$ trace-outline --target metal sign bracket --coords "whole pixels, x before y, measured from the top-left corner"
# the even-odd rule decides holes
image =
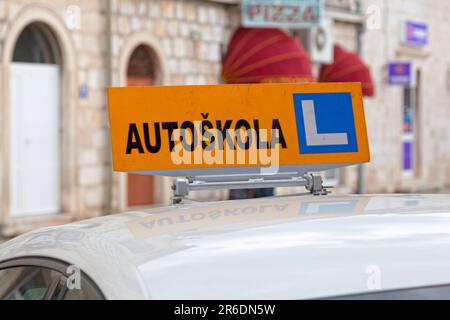
[[[321,175],[312,174],[294,175],[286,173],[282,174],[259,176],[255,176],[243,174],[230,175],[202,176],[179,178],[174,181],[172,187],[173,194],[171,200],[173,204],[179,203],[192,191],[219,189],[253,189],[279,187],[294,187],[303,186],[314,195],[328,195],[330,186],[323,186],[323,181]]]

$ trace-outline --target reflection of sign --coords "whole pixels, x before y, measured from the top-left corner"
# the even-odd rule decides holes
[[[113,88],[109,90],[109,105],[111,140],[115,170],[168,175],[191,175],[195,169],[198,174],[222,174],[230,169],[241,167],[246,174],[251,167],[259,169],[268,165],[260,156],[256,157],[252,152],[277,151],[280,172],[300,166],[308,166],[309,171],[324,170],[321,166],[356,163],[369,161],[369,152],[363,106],[361,85],[356,83],[323,83],[319,84],[267,84],[199,86]],[[187,135],[180,140],[175,133],[183,129]],[[238,162],[240,151],[244,153],[245,163]],[[248,134],[242,138],[238,132],[245,129]],[[181,162],[175,156],[182,155]],[[298,110],[304,105],[306,109]],[[212,168],[218,170],[211,173]]]
[[[392,85],[399,85],[409,87],[413,86],[415,82],[414,79],[414,69],[412,63],[408,62],[396,62],[388,64],[388,83]]]
[[[242,0],[242,11],[243,25],[250,27],[278,27],[301,28],[309,28],[320,24],[322,0]]]
[[[402,31],[402,42],[405,44],[415,46],[426,46],[428,43],[429,32],[428,29],[428,25],[424,23],[415,22],[409,21],[403,22]]]
[[[355,212],[362,212],[364,209],[366,203],[363,200],[366,198],[362,198],[358,200],[336,201],[325,201],[307,202],[303,202],[300,208],[300,214],[324,214],[328,213],[333,214]]]
[[[190,208],[186,210],[165,213],[149,214],[145,217],[138,219],[134,219],[126,223],[129,230],[136,239],[144,239],[156,236],[199,230],[205,232],[209,232],[208,228],[222,227],[226,226],[230,228],[248,223],[257,223],[261,225],[268,224],[273,224],[294,219],[298,221],[328,218],[340,216],[355,215],[364,213],[365,208],[368,202],[369,198],[365,197],[360,197],[357,199],[351,200],[347,200],[336,198],[331,201],[303,201],[288,199],[282,199],[268,200],[258,203],[242,205],[230,204],[225,204],[214,209],[209,208]]]
[[[294,218],[298,216],[298,212],[291,207],[298,205],[295,201],[280,201],[278,202],[268,202],[260,204],[238,205],[226,205],[219,207],[215,210],[198,208],[189,210],[164,214],[154,214],[144,218],[131,221],[127,223],[128,228],[137,239],[144,239],[149,237],[186,231],[226,225],[230,225],[252,221],[265,221]]]

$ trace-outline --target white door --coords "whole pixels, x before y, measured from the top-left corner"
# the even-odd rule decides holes
[[[59,100],[59,69],[58,65],[24,63],[12,63],[10,67],[10,210],[13,217],[28,215],[58,213],[60,209],[60,173]]]

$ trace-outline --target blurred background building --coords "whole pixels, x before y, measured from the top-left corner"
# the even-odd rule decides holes
[[[224,83],[221,72],[227,53],[230,39],[242,22],[240,0],[1,0],[0,8],[0,234],[7,235],[23,232],[32,228],[62,223],[142,206],[167,204],[170,196],[170,179],[158,177],[144,177],[112,172],[108,136],[106,88],[112,86],[206,84]],[[283,32],[300,40],[309,57],[314,77],[318,80],[324,65],[335,65],[332,74],[343,79],[355,70],[338,67],[342,60],[335,57],[336,45],[347,53],[363,60],[371,74],[374,93],[364,99],[372,158],[371,163],[362,168],[352,167],[326,172],[325,178],[341,192],[422,192],[443,190],[450,185],[450,54],[450,19],[450,1],[408,0],[326,0],[323,4],[323,18],[320,26],[302,30],[287,28]],[[200,192],[199,198],[226,198],[227,192]],[[292,189],[277,192],[296,192]]]

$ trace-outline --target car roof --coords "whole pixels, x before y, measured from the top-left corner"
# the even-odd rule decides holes
[[[202,299],[291,299],[328,297],[368,292],[373,289],[381,288],[385,290],[445,284],[450,284],[450,195],[426,195],[324,196],[298,195],[246,200],[182,204],[168,207],[129,212],[96,218],[61,226],[42,229],[17,237],[0,247],[0,260],[30,256],[46,257],[77,265],[95,281],[107,298]]]

